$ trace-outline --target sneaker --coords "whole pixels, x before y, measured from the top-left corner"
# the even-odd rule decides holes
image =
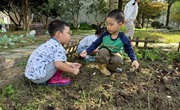
[[[95,60],[95,56],[87,55],[84,59],[84,61],[94,62]]]
[[[45,82],[41,84],[46,85],[47,85],[47,82]]]
[[[122,69],[118,67],[116,70],[116,72],[120,73],[121,71],[122,73]]]

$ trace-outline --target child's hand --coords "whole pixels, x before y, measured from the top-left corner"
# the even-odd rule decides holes
[[[73,63],[69,65],[70,67],[74,68],[78,68],[79,69],[82,65],[78,63]]]
[[[83,52],[82,51],[80,55],[82,58],[86,57],[87,53],[85,49]]]
[[[74,70],[73,74],[76,75],[79,73],[79,69],[78,68],[74,68]]]
[[[137,70],[139,68],[139,64],[135,59],[132,63],[132,67],[135,66]]]

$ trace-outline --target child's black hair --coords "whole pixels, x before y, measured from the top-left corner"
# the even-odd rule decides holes
[[[119,23],[122,22],[120,23],[124,23],[124,19],[125,19],[123,11],[122,11],[118,9],[114,9],[114,10],[110,12],[107,16],[108,19],[108,17],[113,18]]]
[[[100,35],[106,31],[106,28],[104,27],[97,27],[96,30],[95,35]]]
[[[59,31],[60,31],[62,34],[65,28],[65,26],[70,27],[70,25],[66,22],[61,20],[55,19],[57,20],[54,20],[49,24],[48,31],[50,33],[51,37],[54,37],[56,32]]]

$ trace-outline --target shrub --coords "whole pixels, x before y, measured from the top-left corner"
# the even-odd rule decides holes
[[[84,30],[94,30],[92,27],[86,24],[82,23],[80,23],[80,27],[77,29]],[[72,30],[76,30],[76,28],[72,25],[74,24],[70,23],[70,29]]]
[[[155,21],[151,23],[151,26],[154,28],[159,28],[160,24],[160,22],[159,21]]]
[[[124,32],[125,34],[126,32],[126,30],[123,24],[122,27],[121,26],[120,31]]]

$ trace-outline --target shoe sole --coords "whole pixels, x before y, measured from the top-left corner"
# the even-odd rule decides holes
[[[70,84],[70,81],[69,83],[63,84],[48,84],[48,86],[60,85],[63,86]]]

